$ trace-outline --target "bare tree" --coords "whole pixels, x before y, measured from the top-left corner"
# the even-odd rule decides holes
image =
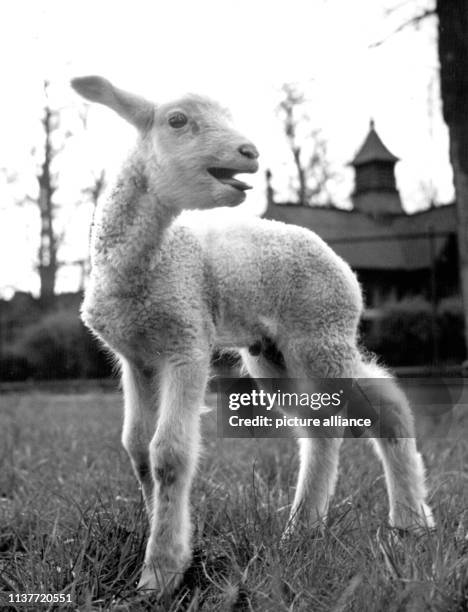
[[[93,175],[93,183],[89,186],[82,189],[82,193],[85,197],[93,206],[93,218],[95,213],[97,205],[106,187],[106,174],[104,168],[98,173]],[[89,252],[87,257],[76,260],[68,263],[71,265],[79,266],[80,270],[80,279],[79,290],[83,292],[85,288],[85,283],[91,268]],[[89,241],[91,238],[91,228],[90,226],[89,235]]]
[[[296,84],[286,83],[281,88],[282,96],[277,111],[282,120],[285,134],[292,154],[297,174],[297,181],[295,189],[298,202],[303,205],[313,205],[322,204],[329,201],[328,183],[332,176],[330,165],[327,159],[327,147],[320,130],[311,128],[310,121],[305,112],[306,99],[304,94]]]
[[[465,353],[468,358],[468,0],[436,0],[431,5],[401,24],[394,33],[398,32],[408,26],[417,26],[429,17],[438,17],[438,50],[440,73],[440,85],[444,120],[449,130],[450,161],[453,171],[456,201],[460,284],[463,302],[465,338]],[[384,44],[384,40],[376,42],[373,46]]]
[[[93,206],[93,211],[95,210],[101,196],[105,189],[106,185],[106,174],[104,169],[101,169],[99,173],[93,175],[93,182],[91,186],[85,187],[82,191],[83,195],[84,195],[89,199]]]
[[[36,195],[27,195],[21,199],[20,203],[31,203],[37,206],[40,214],[40,238],[36,265],[40,281],[40,302],[46,308],[50,306],[55,296],[57,275],[61,266],[71,262],[61,262],[58,257],[59,250],[65,239],[65,230],[59,231],[57,222],[60,206],[55,200],[55,195],[59,186],[59,175],[55,168],[55,160],[62,151],[68,139],[73,134],[68,130],[61,127],[61,110],[53,109],[47,100],[47,94],[49,83],[45,80],[44,85],[46,100],[41,118],[43,141],[39,147],[34,147],[32,151],[33,155],[40,157],[36,178],[38,187]],[[105,187],[105,173],[102,169],[98,174],[94,175],[92,184],[82,190],[83,200],[91,202],[94,208]],[[79,114],[84,130],[86,127],[86,114],[84,110]],[[19,180],[16,175],[9,178],[10,182]],[[82,268],[86,267],[85,261]]]
[[[40,214],[40,243],[38,253],[38,269],[40,280],[40,299],[43,305],[49,305],[55,294],[55,287],[58,264],[57,256],[58,248],[63,237],[56,233],[54,223],[56,205],[52,199],[57,188],[57,177],[52,171],[52,164],[58,150],[52,145],[52,136],[58,125],[58,113],[46,105],[42,119],[42,124],[44,132],[43,159],[37,178],[39,189],[36,201]]]
[[[465,350],[468,357],[468,0],[437,0],[436,5],[438,20],[438,45],[443,115],[449,131],[450,149],[450,159],[453,170],[458,222],[458,246],[461,287],[464,307],[465,339]]]

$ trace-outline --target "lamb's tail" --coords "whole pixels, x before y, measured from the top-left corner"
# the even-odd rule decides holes
[[[394,376],[390,370],[386,367],[379,363],[376,356],[367,354],[363,354],[361,363],[358,367],[357,378],[387,378],[394,379]]]
[[[375,415],[375,432],[377,436],[389,439],[395,439],[399,437],[414,437],[414,419],[406,395],[389,369],[378,363],[375,357],[365,355],[359,367],[356,383],[357,396],[362,400],[362,410]]]

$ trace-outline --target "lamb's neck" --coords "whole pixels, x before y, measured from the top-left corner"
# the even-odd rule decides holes
[[[141,284],[146,270],[156,261],[164,233],[178,212],[160,201],[157,191],[157,185],[150,184],[144,160],[134,154],[119,174],[116,183],[109,196],[96,211],[92,235],[92,263],[93,273],[105,277],[106,281],[116,286],[111,290],[120,291],[119,287],[125,287],[130,290],[136,284]]]

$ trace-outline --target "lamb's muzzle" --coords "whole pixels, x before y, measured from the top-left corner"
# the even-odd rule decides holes
[[[248,190],[252,188],[252,186],[240,180],[235,178],[235,175],[239,173],[245,173],[247,170],[242,170],[220,167],[212,167],[208,169],[208,173],[217,180],[222,183],[230,186],[240,191],[244,191]]]
[[[238,150],[241,154],[249,159],[258,159],[259,155],[259,154],[256,148],[253,144],[249,143],[240,146]]]
[[[238,146],[238,152],[250,161],[246,164],[244,159],[241,164],[237,164],[236,167],[228,167],[214,166],[208,168],[208,173],[220,182],[230,186],[242,192],[252,188],[250,185],[240,180],[235,178],[235,175],[241,173],[255,173],[258,169],[258,163],[257,161],[259,154],[255,146],[249,142]]]

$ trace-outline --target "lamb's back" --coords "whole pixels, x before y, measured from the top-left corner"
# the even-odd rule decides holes
[[[204,262],[205,282],[211,295],[215,296],[217,307],[226,318],[232,317],[251,318],[257,313],[265,317],[277,317],[288,310],[292,312],[304,310],[310,315],[313,311],[319,316],[330,317],[337,308],[336,317],[351,315],[353,319],[359,316],[362,306],[361,290],[354,274],[346,263],[316,234],[302,227],[254,217],[236,217],[233,210],[226,209],[222,215],[220,211],[205,211],[182,215],[175,225],[175,233],[188,231],[199,246]]]

